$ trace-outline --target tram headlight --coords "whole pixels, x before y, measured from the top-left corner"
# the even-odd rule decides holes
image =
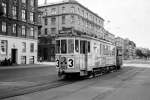
[[[74,59],[72,58],[68,58],[68,62],[67,65],[68,63],[68,68],[74,68]]]
[[[56,68],[59,68],[59,61],[60,60],[56,59]]]

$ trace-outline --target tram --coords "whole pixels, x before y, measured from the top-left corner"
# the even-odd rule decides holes
[[[58,34],[56,37],[56,64],[57,62],[56,67],[58,74],[59,77],[66,77],[75,75],[80,76],[93,76],[104,73],[114,70],[118,70],[122,64],[122,61],[121,48],[116,47],[113,43],[110,42],[103,39],[101,39],[86,35],[68,34]]]

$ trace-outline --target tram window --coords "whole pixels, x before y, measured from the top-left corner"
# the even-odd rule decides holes
[[[103,53],[105,56],[105,45],[103,45]]]
[[[90,53],[90,42],[88,40],[88,53]]]
[[[56,40],[56,53],[60,53],[60,40]]]
[[[75,51],[78,52],[79,52],[79,40],[75,40]]]
[[[108,46],[106,44],[106,55],[108,55]]]
[[[68,42],[68,53],[74,53],[74,40],[73,39],[69,39]]]
[[[81,40],[80,43],[80,52],[81,54],[85,54],[85,41]]]
[[[116,51],[115,46],[112,51],[112,55],[115,56],[115,49]]]
[[[102,45],[100,43],[100,56],[102,53]]]
[[[67,40],[61,40],[61,53],[67,53]]]

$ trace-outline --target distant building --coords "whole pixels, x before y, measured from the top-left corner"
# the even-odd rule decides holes
[[[136,56],[136,44],[132,41],[128,39],[124,39],[120,37],[116,37],[115,40],[116,47],[117,46],[122,48],[122,50],[123,58],[126,59],[134,59]]]
[[[115,40],[116,47],[117,46],[122,48],[122,53],[124,57],[124,39],[120,37],[116,37]]]
[[[117,46],[124,48],[124,39],[120,37],[116,37],[115,40],[116,47]]]
[[[134,59],[136,56],[136,44],[132,41],[128,39],[125,39],[124,42],[124,59]]]
[[[90,10],[81,4],[74,0],[63,0],[65,1],[55,3],[47,4],[46,4],[39,6],[39,10],[42,12],[43,12],[41,19],[42,24],[41,33],[39,36],[41,39],[42,37],[45,38],[47,40],[54,40],[49,38],[53,37],[57,34],[63,34],[64,31],[72,31],[76,34],[86,34],[95,37],[103,39],[114,42],[114,40],[115,36],[104,29],[104,19],[99,16],[95,13]],[[41,48],[40,44],[39,47],[41,50],[45,48],[46,52],[47,51],[45,47],[47,46]],[[53,49],[54,52],[54,48],[51,48],[47,47],[47,49]],[[50,58],[52,57],[47,57],[43,56],[43,58]],[[51,56],[51,54],[46,55],[49,56],[47,55]],[[47,45],[46,43],[45,45]]]
[[[25,64],[36,63],[37,61],[37,33],[38,29],[37,24],[37,10],[38,0],[0,0],[0,5],[2,5],[3,9],[3,14],[0,18],[0,62],[1,62],[5,59],[9,59],[13,62],[11,63],[20,64]]]

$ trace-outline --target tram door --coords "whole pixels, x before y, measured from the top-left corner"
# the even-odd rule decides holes
[[[81,57],[83,62],[82,65],[79,65],[83,67],[81,68],[85,68],[83,69],[87,71],[88,63],[88,45],[87,41],[83,40],[81,40],[80,43],[80,54],[83,56]]]
[[[122,64],[122,48],[121,47],[117,47],[116,50],[116,61],[117,69],[121,69],[120,68]]]
[[[88,69],[88,43],[89,42],[85,41],[85,66],[86,72]]]

